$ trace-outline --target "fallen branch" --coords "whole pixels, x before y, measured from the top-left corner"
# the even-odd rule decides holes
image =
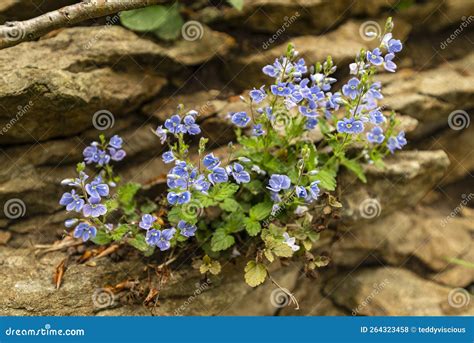
[[[23,21],[7,22],[3,25],[0,25],[0,49],[2,49],[13,46],[25,41],[30,41],[38,38],[54,30],[72,25],[87,20],[101,17],[116,13],[121,11],[135,9],[166,2],[163,0],[89,0],[65,7],[42,15],[35,18]]]

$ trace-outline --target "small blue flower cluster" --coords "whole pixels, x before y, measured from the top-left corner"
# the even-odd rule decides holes
[[[272,193],[271,194],[272,199],[277,203],[281,202],[282,198],[279,191],[290,191],[289,195],[293,194],[302,199],[307,203],[312,203],[313,201],[318,199],[320,192],[319,185],[320,181],[318,180],[311,182],[309,186],[305,187],[300,185],[296,185],[292,187],[290,178],[286,175],[274,174],[270,177],[269,183],[267,187]]]
[[[123,141],[120,136],[116,135],[111,138],[109,142],[92,142],[90,146],[86,147],[83,152],[84,162],[88,164],[95,163],[100,173],[94,177],[92,181],[88,182],[90,176],[83,171],[84,167],[80,167],[78,178],[72,179],[66,179],[61,182],[62,185],[73,187],[69,192],[65,192],[59,201],[60,205],[65,206],[68,212],[73,212],[82,213],[83,219],[71,218],[65,222],[65,226],[69,228],[77,224],[73,234],[75,238],[81,238],[85,241],[95,237],[97,232],[95,225],[100,223],[96,219],[107,214],[107,207],[101,202],[109,196],[110,187],[115,187],[115,183],[111,178],[107,183],[105,180],[107,174],[107,170],[111,170],[110,161],[120,161],[127,155],[122,148]]]

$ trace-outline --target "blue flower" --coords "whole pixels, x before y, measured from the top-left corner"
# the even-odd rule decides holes
[[[141,221],[139,223],[139,227],[145,230],[147,230],[151,228],[156,219],[155,217],[149,214],[145,214],[141,217]]]
[[[240,127],[246,127],[250,120],[250,117],[245,113],[247,112],[237,112],[233,114],[231,118],[232,123]]]
[[[108,150],[109,150],[110,158],[115,161],[120,161],[126,156],[126,152],[122,149],[117,150],[117,149],[109,147]]]
[[[341,133],[347,133],[356,134],[361,133],[364,129],[363,122],[352,117],[350,118],[344,118],[344,119],[337,122],[337,131]]]
[[[182,235],[185,237],[191,237],[195,235],[195,231],[197,230],[197,227],[182,220],[180,220],[177,226],[180,231],[181,235]]]
[[[385,70],[386,70],[390,72],[395,72],[397,68],[397,65],[392,61],[395,56],[393,53],[390,53],[385,56],[383,64]]]
[[[154,229],[148,231],[146,237],[146,241],[148,245],[152,246],[156,246],[162,251],[168,250],[171,246],[170,241],[173,238],[175,231],[174,227],[170,229],[166,229],[162,231]]]
[[[253,126],[253,128],[252,132],[254,136],[260,136],[264,134],[265,134],[265,130],[263,130],[262,125],[263,124],[257,124]]]
[[[306,120],[305,125],[305,129],[310,130],[314,129],[318,123],[318,120],[315,118],[308,117]]]
[[[284,83],[281,82],[276,85],[272,85],[270,88],[272,93],[279,96],[286,96],[290,95],[291,91],[289,87],[288,88],[286,83]]]
[[[337,92],[333,94],[330,92],[327,93],[327,98],[326,107],[330,109],[338,110],[342,102],[341,93]]]
[[[375,82],[371,85],[370,85],[367,95],[376,99],[383,99],[383,96],[381,92],[380,91],[381,87],[381,83],[379,82]]]
[[[208,170],[212,170],[219,166],[221,162],[220,162],[219,158],[215,157],[213,153],[210,153],[203,158],[203,163],[204,167],[208,169]]]
[[[392,33],[388,33],[383,37],[382,41],[382,45],[386,48],[388,52],[393,54],[401,51],[403,47],[403,46],[400,40],[393,39],[392,37]]]
[[[187,131],[186,130],[183,124],[181,124],[181,119],[179,115],[173,115],[173,116],[166,120],[164,124],[165,128],[170,132],[174,134],[184,133]]]
[[[179,204],[181,205],[189,202],[191,198],[191,195],[189,191],[185,191],[180,193],[173,192],[169,192],[167,196],[167,198],[168,202],[172,205]]]
[[[371,131],[367,133],[367,139],[370,143],[374,143],[381,144],[384,140],[385,136],[384,136],[382,128],[378,127],[380,126],[375,126]]]
[[[235,180],[238,184],[242,183],[246,183],[250,182],[250,176],[248,172],[244,170],[244,168],[241,164],[237,163],[234,163],[233,166],[232,176],[233,176]]]
[[[284,243],[286,244],[295,252],[299,250],[301,248],[294,242],[296,242],[296,238],[294,237],[290,237],[288,233],[286,232],[283,233]]]
[[[285,175],[276,174],[272,174],[270,179],[269,182],[269,186],[267,186],[267,188],[274,192],[279,192],[280,190],[284,190],[288,189],[291,185],[291,181],[289,177]]]
[[[381,52],[379,48],[375,48],[371,53],[371,51],[367,51],[367,60],[372,64],[378,66],[382,64],[383,63],[383,59],[381,55]]]
[[[209,181],[213,184],[225,182],[229,181],[228,180],[228,175],[225,169],[221,167],[217,167],[212,170],[212,174],[211,172],[208,176]]]
[[[300,186],[296,186],[295,188],[296,196],[299,198],[303,198],[303,199],[307,198],[308,192],[307,194],[307,190],[304,187]]]
[[[160,143],[163,144],[166,142],[167,136],[167,132],[169,132],[165,129],[162,128],[164,127],[160,125],[160,127],[159,125],[155,131],[155,133],[160,139]]]
[[[210,187],[210,183],[208,182],[203,174],[198,175],[197,169],[196,169],[191,173],[190,180],[190,186],[194,189],[201,192],[206,192],[208,191]]]
[[[119,136],[117,135],[115,135],[111,137],[109,143],[110,146],[116,149],[121,149],[123,143],[123,139]]]
[[[402,149],[405,144],[406,146],[407,142],[407,141],[405,137],[405,133],[402,131],[395,137],[390,137],[387,142],[387,146],[391,153],[393,154],[396,149]]]
[[[259,89],[255,89],[255,88],[249,92],[249,94],[253,101],[258,104],[259,103],[263,101],[266,97],[266,94],[263,89],[264,89],[264,86],[263,86]]]
[[[293,68],[293,66],[291,62],[287,61],[287,59],[283,58],[281,63],[278,59],[275,59],[275,61],[272,65],[268,65],[262,68],[263,73],[271,77],[276,77],[280,76],[283,72],[283,65],[286,65],[286,68],[285,73],[286,73]]]
[[[95,218],[106,214],[107,212],[106,206],[102,204],[100,204],[100,198],[98,198],[90,197],[88,203],[84,205],[83,210],[83,215],[86,217],[93,217]]]
[[[316,113],[317,108],[317,104],[313,101],[308,101],[308,106],[299,106],[298,109],[301,114],[308,117],[314,117],[318,115],[317,111]]]
[[[358,85],[359,87],[360,81],[356,78],[352,78],[348,81],[349,82],[342,87],[342,91],[345,96],[349,97],[354,100],[359,94]]]
[[[184,118],[183,122],[184,122],[184,131],[191,135],[196,135],[202,132],[198,124],[195,123],[195,117],[192,115],[186,115]]]
[[[318,180],[317,180],[311,183],[309,187],[309,192],[312,199],[317,200],[319,196],[320,192],[319,186],[317,185],[321,182]]]
[[[83,207],[85,203],[85,201],[78,195],[74,189],[69,193],[70,192],[65,192],[62,196],[60,200],[60,205],[65,206],[67,211],[73,211],[80,212]]]
[[[372,110],[374,111],[369,112],[369,118],[370,122],[371,122],[378,125],[384,122],[385,121],[385,117],[382,112],[378,109]]]
[[[97,231],[95,227],[89,225],[89,224],[83,222],[79,224],[78,224],[75,229],[72,235],[76,238],[80,238],[85,242],[89,240],[91,238],[95,238],[97,233]]]
[[[67,219],[64,224],[65,224],[66,229],[67,228],[69,228],[73,226],[77,223],[78,223],[78,219],[77,218],[73,218],[71,219]]]
[[[300,76],[308,71],[306,64],[305,66],[305,60],[302,58],[300,58],[294,65],[295,70]]]
[[[86,184],[85,187],[86,192],[92,197],[94,198],[98,198],[105,197],[109,195],[109,186],[106,184],[102,183],[102,179],[101,177],[97,177],[94,181],[89,184]]]
[[[172,151],[168,151],[164,153],[163,152],[162,159],[166,164],[173,162],[175,160],[175,156],[173,155]]]

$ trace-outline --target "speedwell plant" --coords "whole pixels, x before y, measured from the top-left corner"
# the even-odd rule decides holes
[[[181,105],[176,113],[155,130],[160,142],[169,148],[161,157],[170,167],[167,177],[168,193],[160,202],[137,198],[140,185],[133,183],[120,184],[120,178],[114,174],[112,163],[122,160],[126,154],[122,148],[123,140],[117,135],[108,140],[103,136],[84,150],[84,161],[77,166],[77,178],[64,180],[63,184],[72,188],[61,197],[60,204],[77,216],[66,221],[65,226],[73,229],[73,236],[96,244],[123,243],[133,246],[148,256],[153,255],[165,262],[192,254],[195,258],[193,265],[203,273],[219,274],[222,262],[239,254],[249,257],[245,269],[245,280],[251,286],[256,286],[266,281],[270,264],[281,258],[300,257],[305,260],[307,274],[329,262],[326,256],[313,256],[310,252],[320,233],[331,222],[329,214],[342,205],[332,193],[337,188],[337,176],[341,167],[345,167],[366,183],[362,163],[370,163],[383,168],[382,158],[405,146],[404,132],[395,132],[396,121],[393,113],[387,116],[380,109],[378,101],[383,98],[380,82],[374,82],[374,76],[381,68],[394,73],[397,67],[393,60],[396,54],[402,50],[402,42],[391,37],[392,23],[389,18],[377,49],[366,51],[362,50],[350,66],[350,77],[340,90],[333,90],[335,67],[330,57],[323,63],[308,66],[291,44],[286,54],[263,68],[263,73],[274,79],[273,84],[251,90],[248,97],[242,97],[248,110],[229,114],[229,120],[236,126],[237,144],[230,146],[227,155],[221,158],[206,149],[207,138],[200,138],[197,156],[190,154],[189,139],[201,134],[196,110],[185,111]],[[95,175],[86,170],[87,164],[95,167]]]

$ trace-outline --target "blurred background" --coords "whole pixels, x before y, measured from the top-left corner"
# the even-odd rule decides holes
[[[361,48],[374,48],[388,16],[394,17],[394,37],[402,40],[404,47],[397,60],[398,70],[396,74],[383,73],[377,78],[383,83],[384,110],[395,110],[407,131],[408,151],[395,158],[384,172],[369,171],[370,188],[359,186],[347,191],[346,217],[336,229],[325,234],[317,250],[331,257],[330,265],[321,269],[315,279],[307,279],[296,262],[275,272],[280,283],[297,297],[300,309],[272,283],[254,290],[244,285],[239,267],[228,265],[227,280],[201,290],[200,284],[183,274],[175,279],[186,285],[164,297],[157,314],[250,315],[473,315],[474,249],[474,125],[471,121],[474,104],[474,2],[470,0],[368,0],[271,0],[217,1],[164,1],[165,11],[158,11],[163,24],[150,32],[132,20],[122,22],[117,14],[91,20],[51,32],[38,40],[0,50],[0,206],[0,291],[0,315],[81,315],[85,314],[128,315],[150,314],[150,310],[130,300],[102,308],[91,299],[95,289],[137,277],[134,273],[144,268],[128,261],[113,263],[102,261],[93,266],[69,265],[59,291],[50,280],[72,248],[57,249],[49,254],[35,254],[39,245],[47,245],[64,237],[63,221],[66,217],[58,202],[63,190],[58,182],[72,174],[74,165],[82,159],[82,150],[101,133],[123,135],[128,157],[119,167],[124,179],[158,188],[166,172],[160,157],[163,150],[152,131],[174,112],[178,103],[199,111],[199,120],[214,149],[225,145],[235,137],[225,115],[242,107],[237,96],[268,81],[260,69],[284,53],[290,40],[310,65],[331,55],[337,66],[338,87],[348,79],[348,66]],[[28,0],[3,0],[0,5],[0,23],[32,18],[78,1]],[[366,198],[377,199],[380,206],[373,216],[357,216],[357,210]]]

